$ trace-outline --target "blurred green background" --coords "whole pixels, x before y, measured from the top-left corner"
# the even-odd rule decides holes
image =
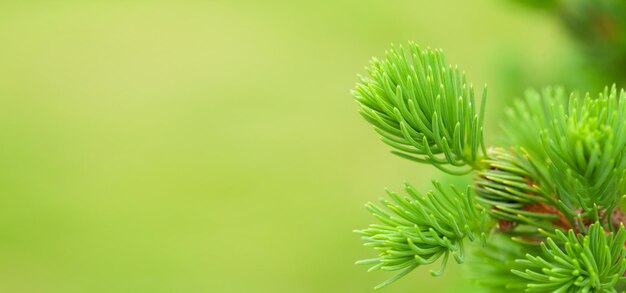
[[[390,43],[402,44],[410,40],[446,51],[449,61],[463,67],[475,85],[489,84],[488,141],[497,135],[501,107],[524,88],[555,81],[577,55],[559,25],[549,16],[500,0],[464,1],[327,1],[299,2],[274,1],[5,1],[0,4],[0,275],[0,292],[367,292],[391,274],[365,272],[367,268],[354,265],[355,260],[374,255],[351,230],[364,227],[373,220],[362,205],[383,196],[383,187],[399,189],[405,180],[425,189],[430,179],[442,176],[435,170],[394,157],[360,117],[349,92],[371,56],[380,56]],[[460,266],[452,264],[443,278],[428,277],[426,266],[383,291],[388,292],[458,292],[465,285]]]

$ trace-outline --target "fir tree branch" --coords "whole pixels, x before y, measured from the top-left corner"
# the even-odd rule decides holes
[[[412,42],[406,52],[402,47],[389,50],[384,60],[373,59],[366,78],[362,76],[353,94],[361,107],[361,113],[397,155],[414,161],[431,164],[451,174],[463,174],[474,171],[474,184],[464,192],[445,190],[434,181],[435,191],[422,195],[406,184],[407,198],[388,191],[391,200],[382,200],[384,209],[370,203],[366,206],[380,222],[357,232],[362,234],[366,245],[379,251],[378,257],[357,262],[372,265],[371,270],[399,271],[396,275],[378,286],[383,288],[421,265],[430,264],[442,259],[441,269],[430,274],[441,275],[451,255],[460,264],[465,258],[464,243],[480,237],[485,244],[485,231],[495,224],[493,242],[475,252],[479,262],[472,264],[477,275],[481,273],[483,280],[477,281],[492,292],[522,289],[535,292],[615,292],[617,286],[624,286],[626,231],[623,226],[626,216],[618,206],[626,191],[626,92],[607,88],[596,98],[574,94],[567,95],[561,88],[548,88],[541,93],[531,91],[508,112],[509,121],[505,125],[507,148],[491,148],[487,151],[483,142],[484,93],[480,111],[476,113],[473,89],[456,67],[446,67],[441,51],[421,50]],[[522,251],[526,253],[526,260],[511,261],[522,258]]]
[[[557,204],[556,196],[550,188],[546,188],[546,179],[539,169],[534,166],[528,154],[521,154],[513,149],[507,150],[500,148],[492,148],[489,152],[489,159],[484,161],[489,167],[477,172],[474,182],[477,199],[487,210],[492,217],[498,220],[498,231],[506,232],[510,235],[536,239],[543,236],[536,232],[537,227],[549,231],[559,228],[570,229],[575,222],[569,212]],[[520,225],[528,225],[535,228],[530,234],[523,226],[520,232]]]
[[[626,232],[622,224],[617,233],[606,232],[600,223],[590,225],[587,235],[577,234],[571,229],[565,234],[559,230],[555,231],[556,239],[548,238],[546,242],[541,243],[542,252],[540,256],[527,254],[525,259],[516,261],[527,269],[512,269],[513,273],[529,281],[526,291],[531,292],[616,292],[615,287],[623,277],[626,267],[626,249],[624,245],[626,238]],[[557,242],[563,243],[561,246]]]
[[[484,241],[485,234],[481,233],[485,218],[485,214],[477,207],[472,198],[470,186],[464,194],[452,187],[451,191],[444,190],[438,182],[434,181],[435,191],[428,192],[424,195],[420,194],[409,183],[404,186],[409,197],[401,197],[391,191],[387,192],[392,201],[382,199],[382,204],[387,210],[381,208],[369,202],[365,207],[382,223],[370,225],[367,229],[355,231],[363,235],[364,244],[380,252],[377,258],[362,260],[356,263],[373,265],[369,270],[400,271],[397,275],[378,285],[377,289],[390,284],[421,265],[431,264],[443,257],[442,265],[439,271],[435,272],[431,271],[432,275],[437,276],[444,272],[450,254],[458,264],[464,262],[464,242],[468,238],[471,242],[480,236]]]
[[[483,123],[486,89],[483,93],[480,112],[475,111],[476,104],[473,86],[467,83],[465,76],[458,68],[447,65],[442,51],[429,49],[422,51],[415,43],[410,43],[407,51],[401,46],[387,51],[385,60],[373,59],[368,69],[369,77],[359,77],[359,82],[352,94],[361,106],[361,114],[381,136],[383,141],[395,149],[392,153],[413,161],[431,164],[446,172],[454,174],[464,174],[480,168],[479,164],[485,153],[483,138]]]
[[[528,151],[533,164],[539,173],[547,173],[545,184],[554,188],[559,200],[563,201],[570,210],[582,208],[585,213],[584,217],[588,217],[595,203],[603,209],[611,209],[617,204],[626,190],[626,96],[622,90],[618,95],[615,85],[609,91],[609,87],[595,99],[588,94],[583,98],[574,92],[568,96],[562,88],[548,88],[541,94],[531,91],[527,93],[525,99],[516,103],[508,113],[509,119],[504,128],[508,135],[508,142],[512,145],[521,146]]]
[[[612,208],[626,191],[626,96],[622,90],[619,95],[614,85],[611,90],[607,89],[593,100],[588,93],[583,99],[573,92],[566,100],[563,96],[553,96],[549,110],[552,120],[543,133],[543,143],[551,163],[549,168],[551,176],[554,180],[559,197],[567,204],[573,207],[578,206],[588,213],[596,205],[604,209]]]

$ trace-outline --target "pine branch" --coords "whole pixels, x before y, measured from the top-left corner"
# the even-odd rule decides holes
[[[562,88],[548,88],[541,94],[534,92],[528,92],[525,99],[517,103],[508,113],[509,118],[505,128],[511,145],[521,146],[528,151],[539,173],[548,173],[546,184],[554,187],[560,199],[572,210],[579,208],[588,213],[594,209],[594,204],[606,209],[614,207],[626,190],[626,94],[622,91],[618,94],[614,85],[610,91],[608,88],[595,99],[588,94],[582,99],[576,92],[567,96]],[[537,139],[537,134],[541,134],[541,139]]]
[[[389,49],[384,60],[373,58],[368,69],[369,77],[360,77],[356,88],[352,93],[356,100],[361,106],[360,112],[381,136],[383,141],[395,149],[393,153],[413,161],[431,164],[449,173],[456,174],[464,174],[478,168],[480,160],[484,156],[483,123],[486,89],[483,93],[480,113],[475,111],[475,97],[473,85],[467,84],[465,76],[457,67],[447,66],[442,51],[429,49],[422,51],[415,43],[410,43],[407,51],[402,47]]]
[[[626,232],[622,224],[617,233],[611,232],[607,233],[599,223],[590,225],[587,235],[577,234],[571,229],[565,234],[559,230],[555,231],[556,237],[541,243],[542,252],[540,256],[527,254],[525,258],[517,261],[527,269],[521,270],[513,269],[513,273],[529,281],[526,292],[616,292],[615,287],[623,278],[626,268],[626,249],[624,245],[626,238]],[[561,241],[563,245],[556,244]]]
[[[618,206],[626,193],[626,92],[607,88],[594,99],[588,94],[582,97],[575,93],[568,95],[561,88],[548,88],[541,93],[530,91],[508,111],[508,121],[505,126],[507,148],[492,147],[487,151],[483,142],[483,128],[484,94],[480,112],[475,112],[474,92],[457,68],[446,67],[441,51],[421,50],[411,43],[407,54],[402,47],[389,50],[384,61],[373,59],[367,79],[362,77],[353,94],[361,106],[361,113],[398,155],[419,162],[431,164],[444,171],[453,174],[475,172],[474,183],[464,194],[455,189],[445,190],[435,181],[435,191],[422,195],[406,184],[407,198],[388,191],[391,200],[382,200],[384,209],[370,203],[366,206],[381,223],[359,231],[366,245],[379,251],[378,257],[357,262],[372,265],[370,270],[399,271],[396,275],[378,286],[383,288],[421,265],[430,264],[442,259],[441,270],[430,273],[436,276],[442,274],[450,254],[459,264],[465,260],[464,242],[475,240],[479,234],[484,246],[486,241],[485,232],[490,229],[493,236],[489,243],[475,252],[478,261],[471,264],[479,283],[492,292],[521,289],[536,292],[615,292],[617,286],[625,286],[626,255],[624,251],[626,232],[623,226],[626,216]]]
[[[579,206],[586,211],[592,211],[594,204],[606,208],[611,208],[626,190],[626,118],[626,97],[623,90],[618,97],[615,86],[609,92],[608,88],[595,99],[591,98],[589,94],[582,98],[575,94],[570,95],[566,105],[554,101],[550,108],[553,119],[550,125],[544,133],[544,142],[548,156],[551,160],[550,171],[557,184],[557,192],[565,202],[573,206]]]
[[[368,228],[356,232],[362,234],[366,245],[380,252],[377,258],[362,260],[356,263],[373,265],[369,270],[400,271],[398,274],[377,286],[377,289],[390,284],[421,265],[431,264],[443,257],[442,265],[438,272],[431,271],[431,275],[440,276],[445,269],[448,258],[451,254],[457,263],[462,263],[464,259],[464,241],[468,239],[473,242],[477,237],[486,237],[480,230],[485,220],[484,214],[477,207],[473,201],[471,194],[471,189],[468,185],[466,193],[461,193],[453,187],[451,191],[444,190],[439,183],[433,182],[436,191],[428,192],[424,195],[420,194],[411,186],[406,183],[405,187],[408,197],[401,197],[391,191],[387,192],[392,201],[385,200],[381,201],[387,211],[371,203],[366,204],[368,210],[382,223],[372,225]]]
[[[546,177],[533,163],[528,154],[521,154],[517,151],[494,148],[489,151],[489,159],[484,161],[489,167],[477,172],[474,182],[477,199],[487,210],[492,217],[498,220],[498,231],[506,232],[513,236],[518,236],[527,239],[538,239],[543,237],[540,233],[533,231],[529,232],[519,225],[528,225],[550,231],[558,227],[567,229],[571,228],[574,222],[572,215],[559,203],[550,187],[546,182]]]

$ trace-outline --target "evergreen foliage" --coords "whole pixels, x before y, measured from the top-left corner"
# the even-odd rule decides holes
[[[387,52],[384,60],[372,59],[367,76],[361,76],[353,93],[363,116],[397,155],[419,163],[430,164],[454,176],[473,172],[473,184],[466,187],[464,192],[433,182],[434,190],[423,194],[406,184],[404,197],[388,190],[390,200],[382,199],[382,207],[369,203],[366,208],[381,222],[356,231],[361,234],[366,245],[375,249],[379,256],[357,262],[370,265],[370,270],[397,271],[394,276],[375,288],[380,288],[390,284],[418,267],[442,259],[442,267],[431,275],[442,275],[450,255],[458,264],[465,261],[467,243],[481,243],[471,245],[471,261],[466,264],[472,280],[491,292],[519,291],[540,292],[612,292],[625,285],[626,255],[624,251],[626,236],[620,204],[626,190],[626,94],[613,86],[596,95],[569,93],[561,88],[547,88],[541,92],[529,91],[508,110],[501,146],[486,148],[483,138],[483,123],[486,94],[484,89],[478,111],[473,87],[457,67],[447,65],[441,50],[423,50],[411,42],[407,48],[394,47]]]
[[[542,256],[525,255],[527,259],[516,260],[526,268],[524,271],[513,269],[513,273],[528,280],[527,291],[534,292],[615,292],[614,288],[620,280],[624,279],[623,275],[626,270],[626,250],[624,246],[626,239],[626,231],[621,224],[616,234],[612,232],[607,234],[599,222],[590,225],[586,235],[577,234],[571,229],[565,234],[559,230],[555,231],[556,237],[540,243],[542,251]]]
[[[384,199],[380,201],[387,211],[371,203],[367,203],[367,208],[382,224],[371,224],[369,228],[357,231],[362,234],[366,246],[370,246],[380,252],[380,257],[359,261],[358,264],[373,264],[369,271],[378,270],[394,271],[401,270],[397,275],[376,287],[381,288],[400,278],[420,265],[431,264],[443,256],[442,268],[437,272],[430,272],[434,275],[440,275],[445,268],[449,256],[452,255],[457,263],[464,263],[464,240],[474,241],[482,229],[485,219],[474,203],[470,187],[464,194],[453,188],[449,191],[444,190],[438,182],[432,182],[436,190],[423,195],[419,193],[409,184],[405,184],[405,189],[408,196],[401,197],[391,191],[387,192],[392,201]],[[484,233],[480,233],[480,237],[485,238]]]
[[[465,174],[476,168],[484,154],[483,132],[484,102],[480,112],[476,111],[474,87],[466,81],[465,74],[456,67],[448,66],[441,51],[428,49],[423,51],[415,43],[410,43],[407,51],[402,47],[389,49],[384,60],[372,59],[368,78],[360,77],[353,95],[361,106],[361,113],[365,119],[373,125],[375,130],[381,135],[383,142],[395,148],[394,153],[402,157],[422,163],[428,163],[450,173]],[[486,91],[483,91],[482,100],[486,98]]]

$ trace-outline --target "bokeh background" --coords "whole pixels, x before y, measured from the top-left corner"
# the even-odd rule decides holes
[[[374,255],[351,230],[364,227],[373,220],[362,204],[382,197],[384,187],[399,189],[405,180],[426,189],[430,179],[443,176],[435,170],[394,157],[359,116],[349,91],[371,56],[381,56],[390,43],[401,44],[411,40],[423,45],[444,49],[450,62],[461,66],[476,86],[489,85],[488,140],[496,138],[503,107],[528,87],[562,82],[580,57],[562,27],[549,15],[503,0],[459,1],[241,1],[59,1],[2,1],[0,9],[0,292],[372,292],[375,285],[392,275],[379,272],[366,274],[366,268],[354,265],[355,260]],[[444,277],[431,278],[424,267],[387,288],[383,292],[458,292],[467,288],[458,265],[451,263]]]

